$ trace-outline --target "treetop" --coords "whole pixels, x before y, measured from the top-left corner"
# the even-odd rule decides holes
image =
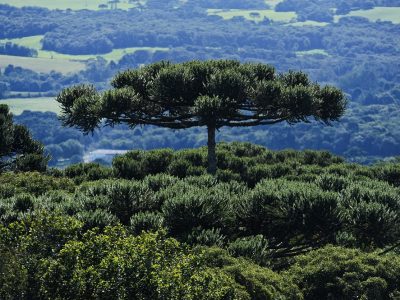
[[[112,89],[100,93],[89,85],[80,85],[63,90],[56,99],[62,106],[62,120],[65,125],[75,126],[87,133],[98,127],[103,119],[109,125],[125,123],[131,126],[142,125],[153,125],[177,129],[198,126],[211,126],[217,128],[225,126],[248,126],[272,124],[284,121],[289,123],[308,122],[312,119],[328,124],[339,119],[344,113],[347,101],[342,91],[332,86],[322,86],[310,81],[305,73],[294,71],[278,74],[272,66],[259,63],[242,63],[232,60],[213,60],[209,61],[193,61],[175,64],[164,60],[138,69],[128,70],[117,74],[111,83]]]

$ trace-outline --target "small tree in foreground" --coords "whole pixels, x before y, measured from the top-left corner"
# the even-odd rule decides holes
[[[47,162],[49,161],[49,157],[44,154],[44,147],[40,142],[33,140],[27,128],[22,125],[17,125],[13,123],[13,117],[9,110],[8,106],[0,103],[0,172],[7,170],[32,171],[42,171],[46,170]]]
[[[224,126],[239,127],[273,124],[286,121],[291,124],[299,122],[307,122],[312,118],[327,124],[340,118],[345,111],[346,101],[344,94],[338,89],[330,86],[322,87],[310,81],[304,73],[291,71],[284,74],[276,74],[273,67],[257,63],[244,63],[228,60],[216,60],[214,61],[194,61],[177,64],[163,61],[135,70],[128,70],[118,74],[112,81],[112,89],[99,94],[92,86],[84,85],[76,86],[63,90],[56,99],[62,106],[62,119],[64,125],[77,127],[86,133],[92,132],[102,124],[112,126],[116,124],[124,123],[133,127],[139,125],[152,125],[175,129],[182,129],[206,125],[208,132],[208,171],[213,174],[216,170],[215,137],[216,130]]]

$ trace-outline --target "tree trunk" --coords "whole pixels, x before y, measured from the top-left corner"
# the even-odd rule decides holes
[[[208,173],[214,175],[215,175],[217,168],[216,149],[216,141],[215,143],[216,130],[215,126],[209,126],[207,127],[208,131]]]

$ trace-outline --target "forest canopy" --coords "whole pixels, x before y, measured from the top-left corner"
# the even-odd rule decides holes
[[[365,298],[370,299],[396,297],[399,293],[399,242],[400,176],[398,163],[379,165],[371,167],[345,163],[341,158],[325,152],[270,151],[263,147],[246,143],[221,144],[217,146],[218,171],[215,177],[207,174],[207,148],[178,151],[163,149],[151,151],[133,151],[114,160],[112,168],[96,164],[77,164],[62,170],[53,169],[45,173],[5,173],[0,175],[0,292],[1,298],[36,299],[116,298],[189,299],[319,299],[331,296],[335,299]]]

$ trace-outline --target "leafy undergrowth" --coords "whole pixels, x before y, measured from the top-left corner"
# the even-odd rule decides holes
[[[175,151],[167,149],[151,151],[133,151],[114,160],[112,168],[91,164],[74,165],[64,170],[51,170],[47,174],[31,173],[7,173],[0,175],[0,299],[397,299],[400,295],[400,260],[396,246],[400,240],[400,166],[394,163],[369,167],[344,163],[342,159],[325,152],[306,151],[302,152],[290,151],[273,152],[259,146],[244,143],[218,144],[218,171],[215,177],[206,174],[206,149]]]

